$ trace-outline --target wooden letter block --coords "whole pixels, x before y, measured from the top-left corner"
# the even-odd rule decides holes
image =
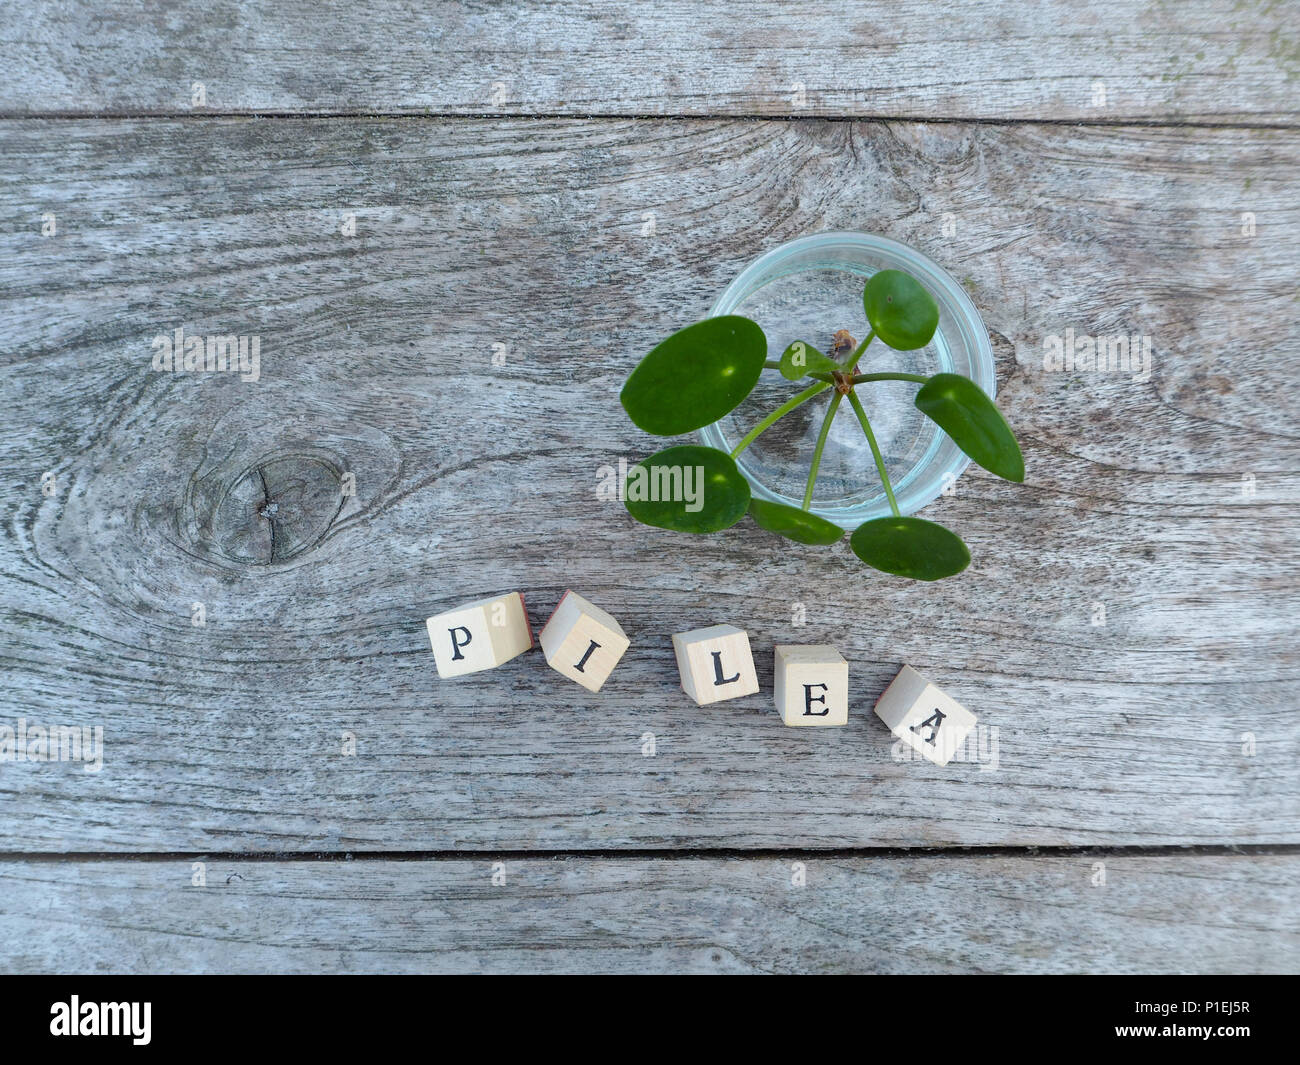
[[[539,641],[547,661],[555,670],[593,692],[597,693],[631,643],[615,618],[568,589],[560,601],[551,617],[540,632]]]
[[[848,719],[848,664],[834,647],[827,645],[777,645],[774,650],[774,698],[777,710],[787,726],[844,726]]]
[[[931,761],[941,766],[949,762],[978,720],[974,715],[906,664],[876,703],[875,712],[890,729],[892,734]]]
[[[717,625],[711,627],[674,634],[672,638],[683,689],[699,706],[756,693],[759,689],[747,632],[732,625]]]
[[[492,668],[512,659],[534,645],[522,594],[513,592],[428,618],[426,623],[439,677],[448,678]]]

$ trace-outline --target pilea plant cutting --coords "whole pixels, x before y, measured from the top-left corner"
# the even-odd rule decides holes
[[[648,457],[630,471],[624,492],[627,509],[640,523],[676,531],[703,534],[727,529],[749,513],[760,527],[802,544],[827,545],[837,542],[845,530],[810,511],[821,459],[834,418],[846,397],[870,448],[893,514],[864,522],[850,535],[851,550],[865,563],[887,573],[931,582],[965,570],[971,557],[964,540],[942,525],[900,512],[881,451],[856,386],[874,381],[908,381],[920,385],[913,401],[974,463],[1014,483],[1024,481],[1023,456],[1014,434],[988,394],[966,376],[944,372],[929,376],[898,372],[857,373],[857,363],[874,339],[898,351],[918,350],[929,344],[939,323],[939,307],[932,296],[914,277],[896,269],[874,273],[864,287],[863,304],[871,331],[859,345],[845,330],[836,331],[829,355],[805,340],[792,343],[777,362],[768,359],[768,340],[757,322],[735,314],[707,319],[674,333],[643,358],[626,382],[619,397],[630,418],[642,431],[671,437],[703,428],[730,413],[751,393],[765,370],[775,370],[786,380],[812,382],[762,418],[729,453],[702,445],[675,445]],[[755,498],[735,459],[765,431],[796,408],[829,391],[831,395],[812,455],[801,508]],[[702,470],[702,491],[690,497],[680,491],[646,492],[643,485],[656,483],[656,470]]]

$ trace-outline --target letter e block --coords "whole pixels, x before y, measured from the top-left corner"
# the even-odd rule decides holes
[[[730,624],[711,627],[674,634],[672,639],[683,689],[699,706],[756,693],[759,689],[747,632]]]
[[[455,677],[499,666],[532,647],[533,641],[522,594],[513,592],[428,618],[426,623],[438,673],[441,678]]]
[[[539,635],[539,641],[547,661],[555,670],[593,692],[598,692],[631,643],[616,619],[584,598],[568,589]]]
[[[905,665],[876,703],[875,712],[890,729],[892,734],[929,760],[942,767],[949,762],[978,720],[975,716],[911,667]]]
[[[844,726],[848,719],[848,663],[833,646],[825,645],[777,645],[774,650],[774,701],[784,723],[789,726]]]

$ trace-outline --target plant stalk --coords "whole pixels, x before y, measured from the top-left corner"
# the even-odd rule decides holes
[[[899,372],[876,372],[878,373],[854,374],[850,380],[854,384],[868,382],[892,380],[907,381],[918,383],[925,383],[930,379],[924,375]],[[830,372],[810,372],[807,376],[830,383],[835,383]]]
[[[818,383],[799,393],[763,418],[740,442],[731,453],[733,459],[737,457],[760,435],[778,420],[821,392],[831,386],[825,383]]]
[[[809,511],[823,453],[830,429],[838,407],[843,397],[842,393],[837,390],[833,396],[824,419],[814,451],[801,509],[805,511]]]
[[[875,337],[875,332],[871,330],[849,359],[845,361],[844,366],[851,372],[855,369],[857,363],[868,346]]]
[[[855,392],[848,392],[849,399],[860,422],[870,447],[892,511],[895,517],[901,517],[901,513],[896,501],[880,450],[865,411]]]

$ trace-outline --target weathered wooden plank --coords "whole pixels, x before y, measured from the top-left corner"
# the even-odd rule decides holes
[[[7,972],[522,972],[1217,973],[1294,972],[1300,961],[1300,860],[1294,856],[789,858],[640,860],[576,858],[495,862],[485,854],[483,861],[205,861],[201,869],[187,861],[0,861],[0,968]]]
[[[1015,5],[978,0],[810,3],[752,0],[742,8],[715,0],[571,0],[555,3],[434,3],[392,0],[367,5],[364,13],[334,0],[234,6],[215,14],[210,4],[122,0],[109,13],[92,0],[51,0],[41,4],[9,4],[0,15],[0,35],[8,60],[0,74],[0,109],[6,112],[373,111],[413,113],[832,116],[993,119],[1288,121],[1296,119],[1297,34],[1288,5],[1220,0],[1102,0],[1084,5],[1061,0]]]
[[[1295,842],[1297,803],[1297,404],[1295,399],[1296,132],[828,123],[228,120],[205,122],[23,122],[0,127],[0,314],[4,327],[0,580],[1,720],[105,727],[105,768],[0,762],[0,845],[11,850],[536,848]],[[747,523],[717,538],[686,539],[641,527],[594,494],[601,466],[657,448],[622,416],[615,394],[634,359],[667,332],[705,313],[713,296],[759,251],[804,232],[865,227],[921,247],[962,279],[985,314],[996,348],[1001,403],[1026,444],[1027,485],[1009,486],[973,470],[929,510],[972,543],[976,563],[962,578],[922,588],[861,570],[846,550],[791,551]],[[537,624],[569,585],[616,614],[634,645],[600,696],[587,696],[530,653],[493,672],[440,684],[423,633],[424,616],[495,592],[522,589]],[[897,764],[870,705],[904,660],[923,670],[998,731],[998,766]],[[769,704],[773,642],[833,642],[850,659],[853,707],[845,730],[785,730]],[[761,695],[701,710],[679,692],[668,634],[724,620],[746,625],[758,652]],[[1156,359],[1151,379],[1044,372],[1043,338],[1066,329],[1151,335]],[[191,333],[261,335],[260,379],[152,373],[150,339],[180,325]],[[356,495],[325,506],[339,471],[355,474]],[[284,508],[270,533],[260,478]],[[1241,212],[1255,213],[1256,236],[1241,235]]]

